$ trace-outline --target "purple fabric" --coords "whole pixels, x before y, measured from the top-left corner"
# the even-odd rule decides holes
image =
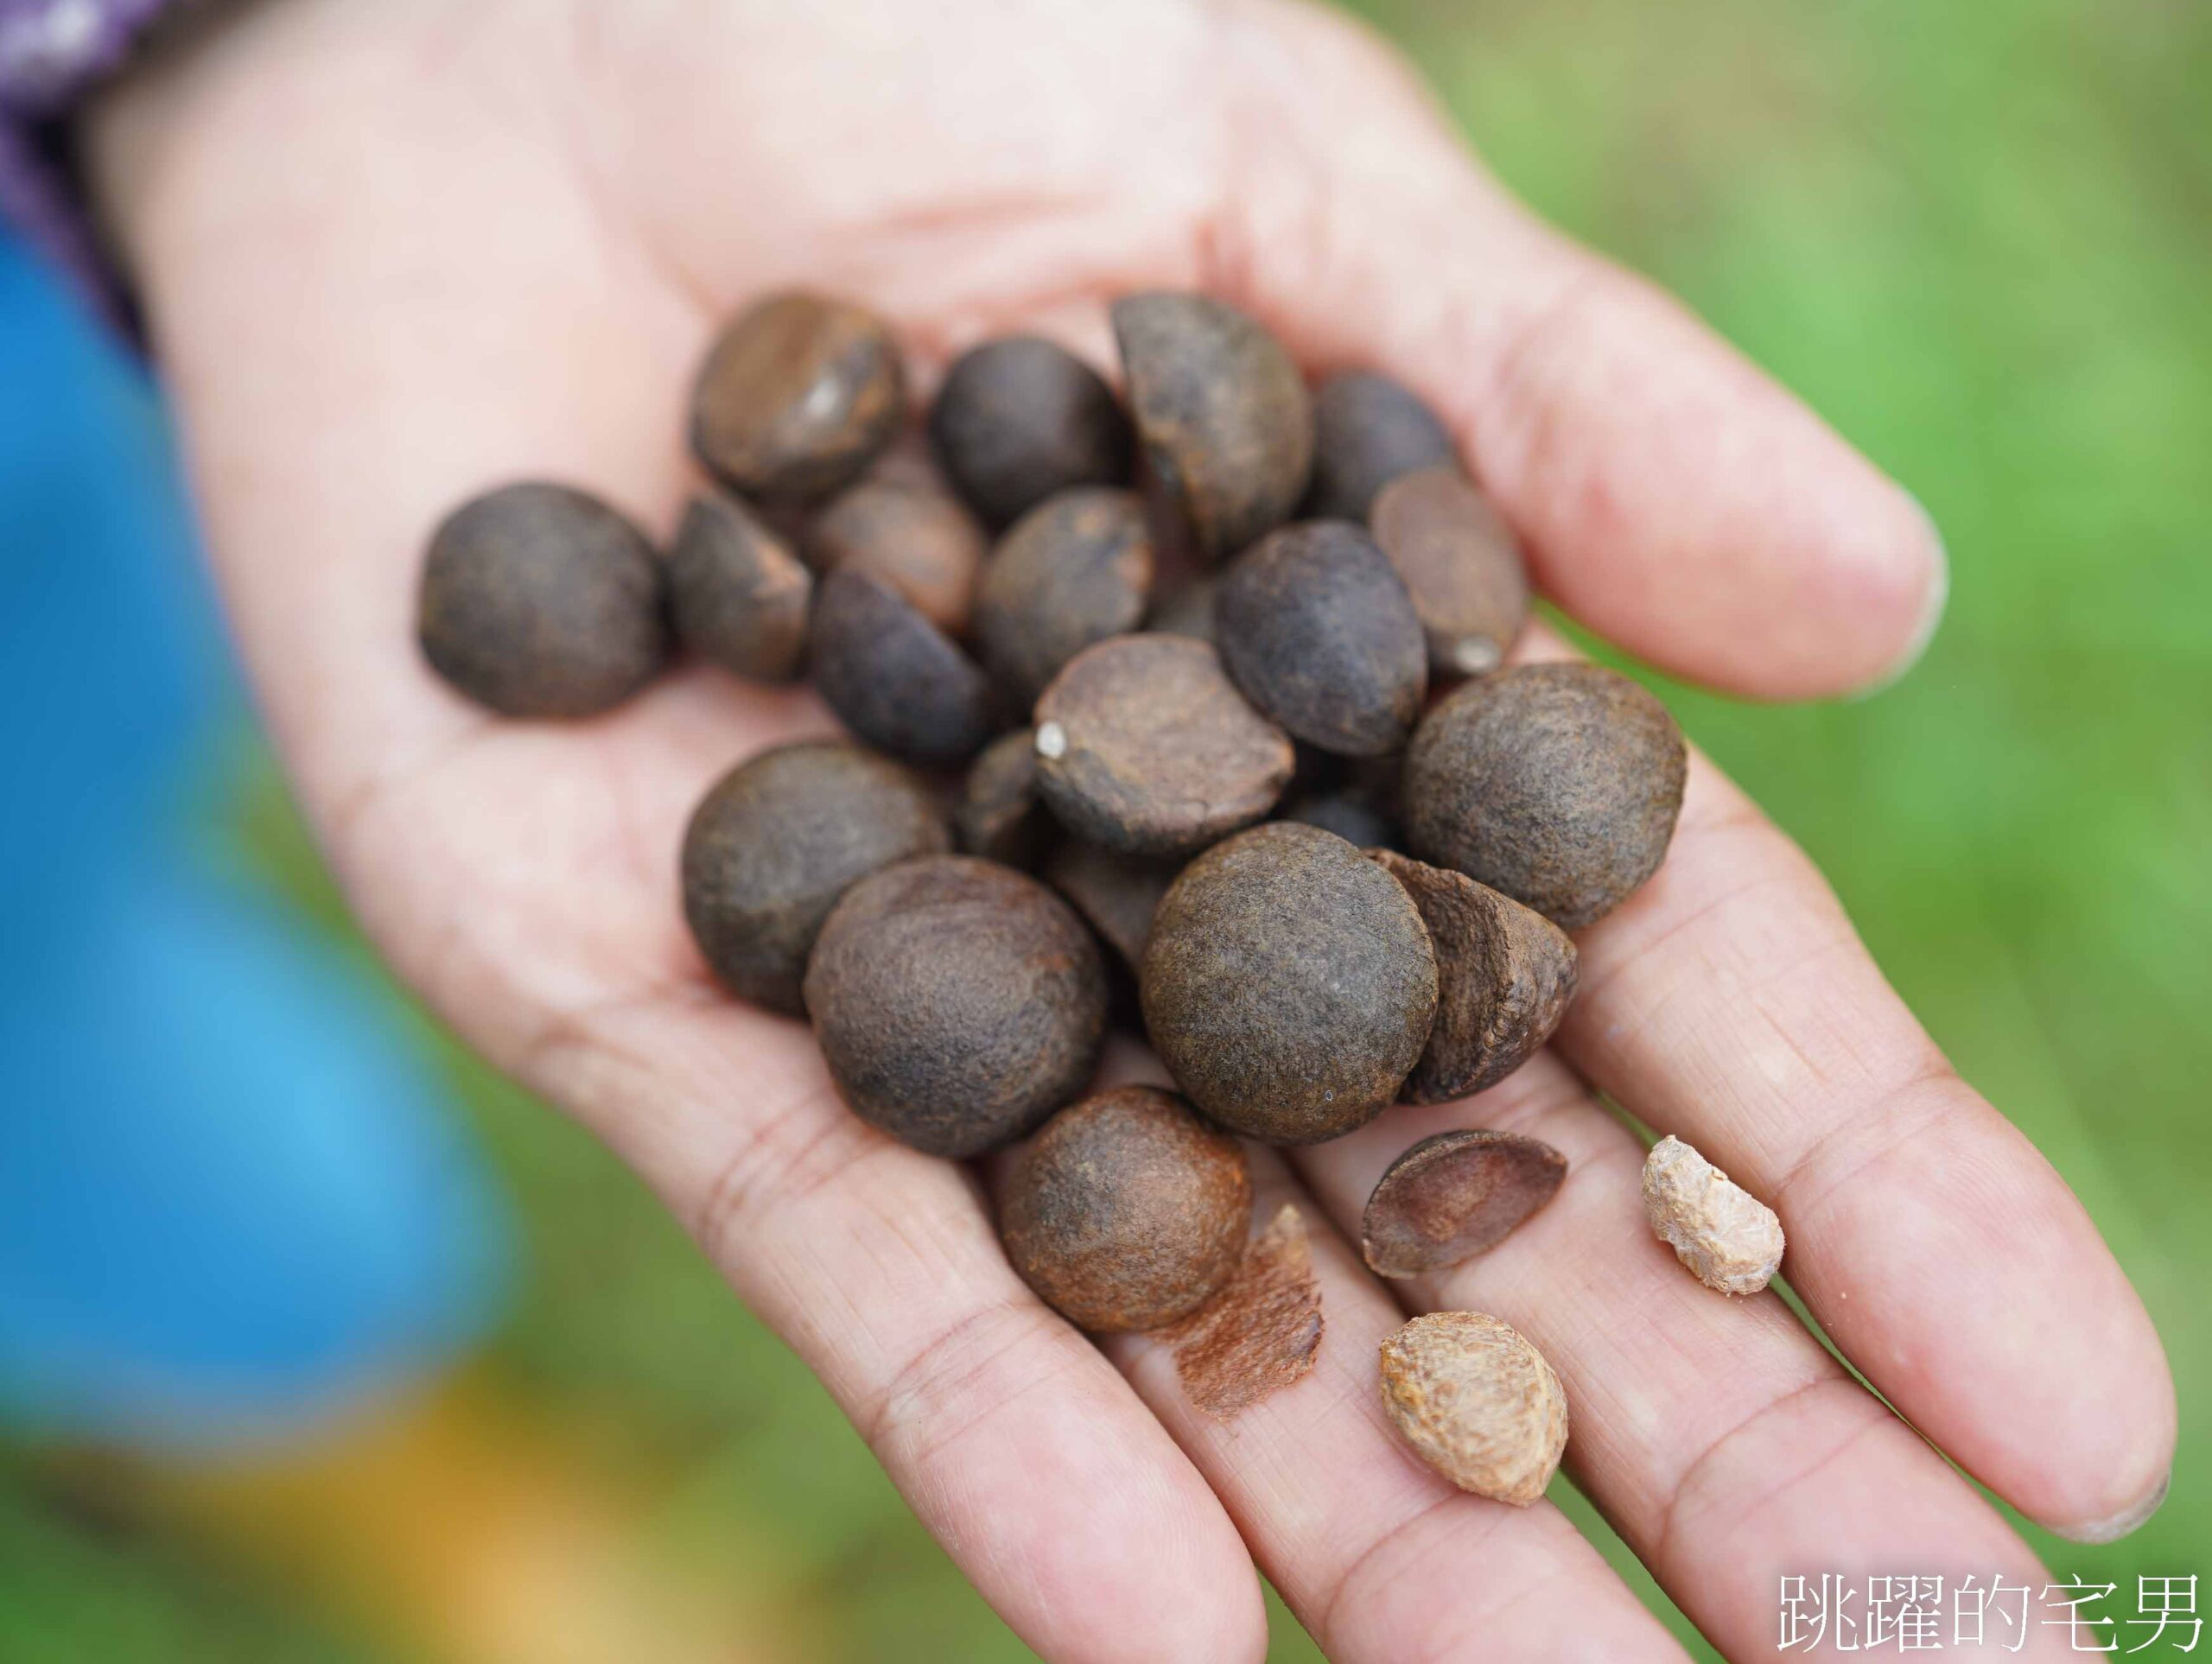
[[[123,299],[59,160],[57,126],[86,95],[126,61],[137,38],[155,19],[183,0],[0,0],[0,219],[17,235],[72,276],[87,299],[111,320],[127,328]]]

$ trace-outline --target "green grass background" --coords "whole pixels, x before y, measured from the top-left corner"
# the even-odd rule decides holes
[[[1765,710],[1674,689],[1686,725],[1826,866],[1879,959],[1964,1071],[2047,1150],[2104,1227],[2161,1324],[2181,1390],[2183,1433],[2174,1496],[2154,1521],[2125,1544],[2082,1549],[2030,1532],[2053,1569],[2133,1586],[2137,1573],[2212,1572],[2212,1327],[2202,1286],[2212,1268],[2212,1153],[2204,1139],[2212,1046],[2212,10],[2193,0],[1487,0],[1470,5],[1370,0],[1360,9],[1418,57],[1472,140],[1508,181],[1564,225],[1675,289],[1921,496],[1946,533],[1955,570],[1950,614],[1928,658],[1898,688],[1859,703]],[[650,1534],[673,1556],[710,1560],[734,1520],[767,1528],[778,1562],[761,1574],[811,1611],[831,1659],[978,1661],[1027,1655],[959,1581],[802,1369],[729,1299],[669,1222],[585,1139],[457,1054],[453,1077],[523,1209],[531,1271],[520,1310],[494,1349],[500,1377],[593,1435],[598,1457],[657,1484]],[[372,1644],[177,1539],[92,1520],[60,1504],[37,1461],[0,1455],[0,1658],[149,1661],[375,1660]],[[266,773],[250,770],[232,819],[302,905],[345,928]],[[1311,1658],[1310,1643],[1278,1612],[1279,1657]]]

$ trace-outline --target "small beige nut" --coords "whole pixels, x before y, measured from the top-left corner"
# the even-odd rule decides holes
[[[1730,1295],[1755,1293],[1764,1288],[1778,1270],[1784,1249],[1784,1236],[1778,1216],[1682,1140],[1670,1135],[1652,1147],[1643,1169],[1641,1190],[1652,1230],[1707,1286]]]
[[[1541,1496],[1561,1458],[1568,1433],[1568,1406],[1555,1372],[1532,1344],[1501,1320],[1476,1312],[1446,1312],[1419,1316],[1385,1339],[1380,1350],[1381,1388],[1385,1408],[1406,1441],[1421,1459],[1462,1489],[1523,1508]]]

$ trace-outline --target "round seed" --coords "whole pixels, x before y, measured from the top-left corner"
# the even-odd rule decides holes
[[[764,299],[733,321],[710,346],[694,387],[690,433],[694,450],[708,470],[740,492],[772,498],[819,499],[854,480],[894,436],[905,413],[905,386],[899,356],[887,325],[862,308],[822,295],[790,291]]]
[[[456,690],[495,712],[516,717],[578,717],[604,712],[627,699],[657,675],[669,651],[661,566],[643,534],[617,511],[584,492],[551,483],[525,482],[495,489],[460,506],[435,529],[429,546],[419,591],[417,633],[431,667]]]
[[[1090,644],[1134,630],[1143,616],[1153,570],[1153,553],[1141,501],[1133,492],[1093,486],[1068,490],[1044,501],[1015,523],[994,550],[983,575],[976,616],[977,644],[982,661],[1014,700],[1027,708],[1068,660]]]
[[[1322,380],[1313,394],[1314,442],[1312,483],[1303,512],[1307,517],[1365,521],[1381,488],[1402,474],[1440,465],[1457,465],[1457,448],[1444,425],[1421,400],[1397,382],[1379,374],[1357,372],[1336,374]]]
[[[1052,832],[1049,819],[1037,794],[1034,735],[1027,728],[1004,734],[987,746],[969,767],[954,819],[961,846],[965,853],[1019,868],[1033,866]]]
[[[938,628],[955,636],[966,632],[987,549],[983,530],[956,497],[926,478],[902,477],[886,470],[848,487],[825,505],[809,527],[804,549],[817,571],[854,570],[874,578],[898,594]]]
[[[1058,492],[1084,485],[1120,485],[1128,479],[1133,441],[1128,420],[1105,382],[1086,365],[1053,343],[1039,338],[1016,336],[986,341],[961,356],[948,372],[929,416],[930,436],[947,473],[974,511],[992,526],[1003,527]]]
[[[1227,678],[1211,647],[1182,638],[1138,634],[1100,642],[1074,657],[1046,689],[1035,705],[1040,793],[1058,820],[1079,836],[1129,854],[1162,854],[1192,849],[1263,816],[1287,783],[1295,760],[1288,737],[1252,708]]]
[[[1471,1130],[1441,1133],[1419,1141],[1393,1161],[1376,1185],[1364,1210],[1362,1227],[1363,1254],[1370,1268],[1384,1277],[1403,1279],[1454,1266],[1490,1249],[1551,1200],[1566,1176],[1567,1159],[1542,1141],[1504,1132]]]
[[[1392,480],[1376,498],[1370,518],[1374,536],[1401,574],[1421,623],[1433,676],[1448,679],[1486,674],[1499,668],[1525,622],[1529,602],[1528,581],[1517,539],[1485,497],[1454,467],[1422,470]]]
[[[1178,858],[1152,859],[1122,854],[1081,839],[1065,840],[1046,861],[1042,877],[1068,899],[1135,975],[1141,962],[1159,904],[1182,867]]]
[[[820,582],[810,629],[813,681],[825,701],[849,729],[873,745],[907,761],[927,765],[960,762],[978,751],[993,733],[995,702],[987,676],[956,645],[890,587],[864,573],[841,568]]]
[[[795,680],[803,666],[812,576],[785,543],[742,504],[722,493],[707,493],[692,499],[671,551],[668,566],[671,616],[678,635],[692,651],[747,679],[776,684]]]
[[[894,763],[844,741],[814,741],[788,745],[763,753],[733,769],[702,799],[688,823],[681,860],[683,910],[691,932],[709,965],[725,985],[746,999],[791,1014],[802,1013],[801,985],[807,957],[823,920],[844,889],[866,874],[910,856],[944,852],[951,842],[942,812],[921,780]]]

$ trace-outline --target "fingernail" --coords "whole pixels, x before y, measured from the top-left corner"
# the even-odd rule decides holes
[[[1885,675],[1853,695],[1855,699],[1871,698],[1897,684],[1921,661],[1936,634],[1946,613],[1950,588],[1950,568],[1947,547],[1939,526],[1919,499],[1909,493],[1901,493],[1922,519],[1934,563],[1933,576],[1923,616],[1904,651]]]
[[[2171,1489],[2171,1470],[2146,1497],[2126,1510],[2101,1521],[2076,1526],[2053,1526],[2050,1527],[2056,1534],[2079,1544],[2099,1545],[2110,1543],[2127,1536],[2146,1522],[2160,1508]]]

